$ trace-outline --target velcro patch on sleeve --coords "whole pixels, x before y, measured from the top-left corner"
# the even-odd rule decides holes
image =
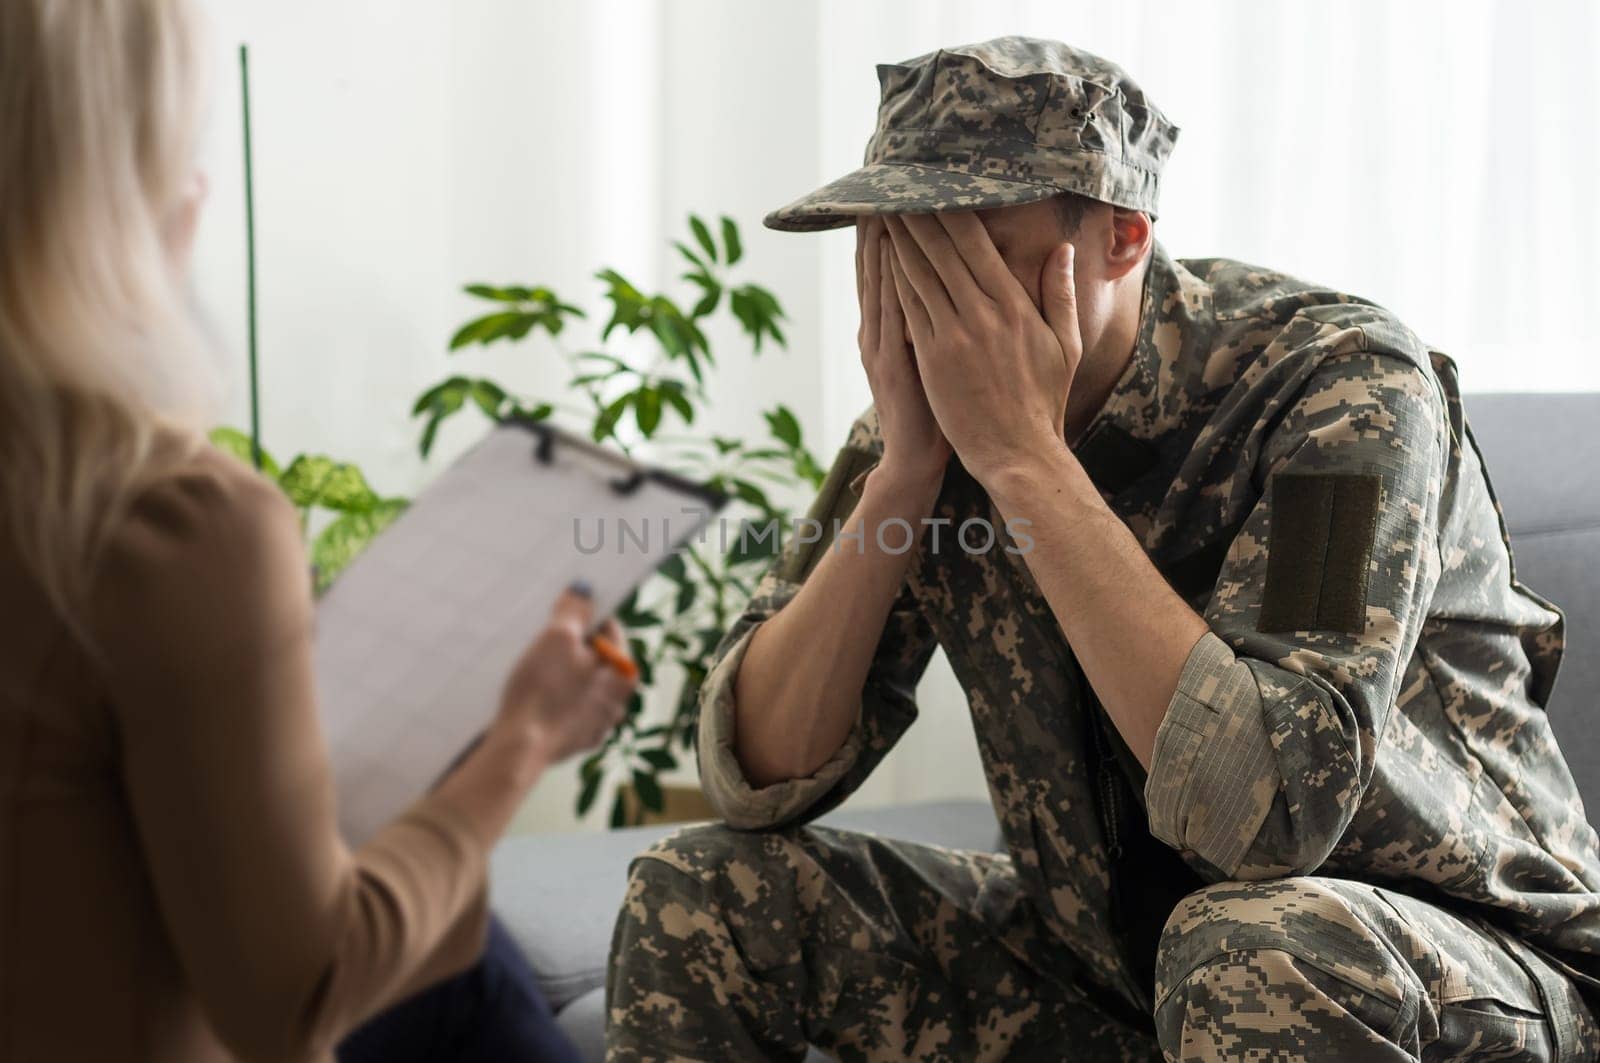
[[[803,583],[834,539],[834,522],[846,523],[860,498],[863,474],[876,465],[880,458],[874,453],[846,445],[839,451],[807,515],[808,520],[817,522],[821,533],[814,541],[802,543],[798,541],[787,552],[778,569],[779,578],[792,583]]]
[[[1263,632],[1315,630],[1360,634],[1364,629],[1370,564],[1375,541],[1382,479],[1375,474],[1292,473],[1273,476],[1270,506],[1270,537],[1265,590],[1257,628]]]

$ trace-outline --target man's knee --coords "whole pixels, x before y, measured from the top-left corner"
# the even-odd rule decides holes
[[[1157,956],[1156,1023],[1161,1043],[1172,1059],[1225,1058],[1233,1050],[1294,1048],[1296,1042],[1311,1039],[1300,1048],[1372,1046],[1396,1036],[1410,988],[1409,971],[1394,958],[1343,890],[1323,878],[1302,877],[1263,882],[1213,884],[1184,898],[1168,918]],[[1350,1022],[1329,1023],[1330,1012],[1341,1012]]]
[[[741,906],[752,905],[792,884],[798,859],[802,856],[794,832],[750,832],[715,823],[687,827],[667,836],[636,855],[629,868],[630,887],[636,883],[645,891],[661,896],[693,895],[714,903],[733,901]]]
[[[797,930],[797,869],[806,857],[794,832],[743,832],[717,823],[681,829],[642,851],[632,862],[613,949],[619,949],[631,936],[685,944],[696,941],[719,948],[736,941],[757,966],[792,962]]]

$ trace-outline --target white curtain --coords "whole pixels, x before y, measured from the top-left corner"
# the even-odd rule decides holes
[[[748,359],[728,333],[715,389],[717,428],[758,433],[760,408],[787,401],[825,459],[869,398],[857,361],[850,236],[774,234],[757,228],[762,213],[859,164],[877,104],[874,64],[1012,32],[1063,39],[1123,64],[1183,130],[1165,178],[1158,236],[1178,257],[1228,256],[1278,268],[1377,300],[1457,359],[1470,390],[1600,390],[1599,326],[1600,6],[1580,0],[1417,3],[1129,0],[825,0],[771,4],[734,0],[216,0],[217,105],[207,157],[215,194],[199,247],[200,297],[241,365],[244,329],[235,44],[250,41],[255,75],[264,416],[269,444],[281,450],[321,449],[360,460],[385,491],[409,492],[440,466],[417,461],[407,400],[452,369],[443,341],[473,307],[456,289],[473,280],[549,282],[599,313],[590,273],[605,263],[650,285],[671,286],[678,269],[666,244],[689,212],[735,215],[746,227],[749,276],[773,287],[790,310],[790,350]],[[961,693],[940,661],[919,693],[925,716],[859,796],[863,802],[984,793]],[[513,349],[470,363],[535,388],[558,381],[536,350]],[[531,830],[571,827],[571,772],[545,783],[524,821]],[[445,454],[471,437],[465,430],[445,438]]]

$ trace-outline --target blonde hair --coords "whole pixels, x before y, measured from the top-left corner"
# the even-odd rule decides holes
[[[203,96],[196,13],[188,0],[3,0],[0,4],[0,505],[8,534],[33,577],[69,626],[80,634],[97,560],[128,505],[143,487],[193,450],[216,391],[216,373],[189,308],[170,234],[193,172]]]

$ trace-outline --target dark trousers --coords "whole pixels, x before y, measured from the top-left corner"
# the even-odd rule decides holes
[[[541,994],[533,972],[519,948],[497,918],[491,917],[485,951],[477,965],[396,1005],[354,1031],[337,1048],[338,1063],[576,1063],[580,1056],[556,1023],[554,1013]]]

